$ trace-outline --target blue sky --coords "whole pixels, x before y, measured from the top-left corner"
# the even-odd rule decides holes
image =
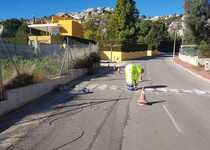
[[[101,7],[115,7],[115,5],[116,1],[114,0],[1,0],[0,3],[0,19],[15,18],[32,18],[33,16],[37,17],[54,14],[54,13],[61,12],[80,11],[88,8]],[[166,15],[174,13],[183,13],[183,0],[136,0],[137,6],[139,10],[141,15],[153,16],[160,15]]]

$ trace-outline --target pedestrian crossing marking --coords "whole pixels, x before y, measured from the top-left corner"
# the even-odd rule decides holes
[[[155,89],[153,88],[146,88],[145,91],[155,91]]]
[[[99,85],[98,89],[103,90],[105,90],[108,86],[105,84],[104,84],[100,86]]]
[[[181,89],[180,92],[183,93],[189,94],[193,94],[193,91],[189,90]]]
[[[99,85],[95,84],[91,84],[86,87],[87,88],[91,90],[94,89]]]
[[[169,92],[175,93],[179,93],[181,92],[177,89],[169,89]]]
[[[119,87],[115,85],[111,85],[110,88],[110,90],[117,90],[118,88]]]
[[[205,95],[210,95],[210,91],[206,91],[198,89],[194,89],[190,90],[186,89],[167,88],[168,87],[164,88],[146,88],[145,86],[145,91],[148,92],[154,92],[154,94],[158,94],[163,93],[167,94],[167,93],[184,94],[188,94]],[[121,90],[128,91],[127,87],[122,85],[113,85],[103,84],[101,85],[100,83],[96,84],[98,83],[94,83],[92,84],[88,84],[86,87],[87,89],[92,90],[98,90],[102,91],[107,90],[117,91]],[[77,88],[82,87],[78,85],[77,87],[76,85]],[[137,92],[139,92],[138,90]]]
[[[207,94],[207,92],[197,89],[195,89],[194,92],[199,95],[203,95]]]
[[[162,92],[166,92],[164,93],[168,92],[168,89],[167,88],[159,88],[155,90]]]

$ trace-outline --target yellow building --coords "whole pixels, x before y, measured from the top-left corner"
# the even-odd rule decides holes
[[[40,24],[34,24],[28,25],[29,29],[32,30],[32,29],[34,30],[43,31],[41,32],[46,34],[44,35],[33,35],[29,36],[29,43],[33,44],[34,43],[43,43],[52,44],[54,40],[55,35],[58,35],[62,37],[70,37],[83,38],[83,31],[81,23],[80,23],[77,21],[73,20],[73,18],[69,16],[53,16],[50,23]]]

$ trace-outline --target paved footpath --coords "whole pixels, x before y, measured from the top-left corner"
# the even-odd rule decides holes
[[[54,103],[44,109],[33,115],[37,115],[48,112],[48,116],[19,140],[19,142],[10,147],[10,149],[33,150],[126,150],[150,150],[154,149],[159,150],[175,150],[179,149],[192,150],[196,150],[200,149],[205,150],[210,150],[210,118],[208,114],[210,114],[210,85],[204,81],[183,70],[171,62],[171,58],[164,56],[155,58],[142,60],[130,61],[134,63],[141,63],[145,69],[144,81],[139,86],[139,90],[134,92],[129,92],[126,88],[124,80],[124,73],[112,72],[102,72],[94,78],[88,78],[73,88],[75,89],[60,93],[54,98],[49,98],[50,102],[53,99]],[[141,87],[145,87],[146,98],[152,104],[148,106],[141,106],[137,105],[137,100],[139,99]],[[89,89],[90,93],[86,94],[80,91],[85,88]],[[4,137],[2,132],[0,135],[0,139]],[[4,139],[1,144],[3,145],[5,141]]]

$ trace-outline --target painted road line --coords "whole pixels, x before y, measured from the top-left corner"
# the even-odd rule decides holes
[[[193,92],[194,91],[190,90],[181,89],[181,91],[180,89],[181,93],[189,94],[193,94]]]
[[[105,84],[102,85],[97,88],[100,90],[105,90],[107,87],[107,85]]]
[[[91,84],[86,87],[91,90],[94,89],[99,85],[97,84]]]
[[[180,90],[176,89],[169,89],[168,88],[169,92],[176,93],[180,93]]]
[[[153,88],[145,88],[145,92],[146,91],[152,92],[156,90]]]
[[[156,90],[160,92],[162,92],[167,93],[168,91],[168,89],[166,88],[157,88]]]
[[[182,133],[182,131],[178,124],[175,120],[175,119],[172,115],[164,104],[162,104],[162,106],[168,116],[172,122],[175,127],[177,131],[177,132]]]
[[[208,94],[206,92],[198,89],[195,89],[194,92],[199,95],[203,95]]]
[[[114,85],[112,85],[112,87],[111,85],[109,89],[112,90],[117,90],[118,88],[118,86]]]

